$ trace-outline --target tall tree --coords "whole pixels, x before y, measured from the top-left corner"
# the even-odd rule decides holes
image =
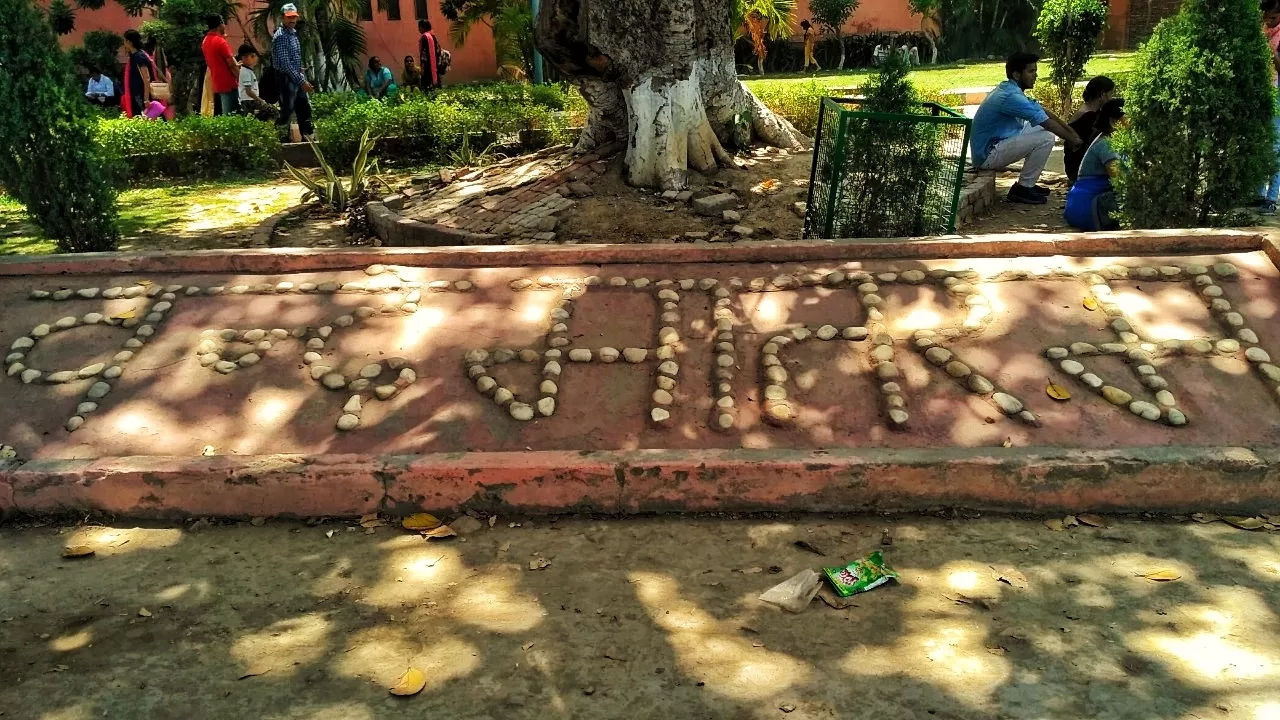
[[[814,19],[821,25],[826,33],[831,35],[836,39],[839,49],[837,69],[843,69],[846,61],[846,52],[843,40],[843,28],[860,5],[861,0],[811,0],[810,9]]]
[[[705,171],[734,162],[725,147],[745,147],[754,137],[774,146],[796,148],[805,141],[788,121],[775,115],[740,82],[736,73],[732,37],[733,0],[632,0],[623,4],[601,0],[544,0],[537,20],[536,39],[542,54],[579,88],[590,107],[588,122],[576,148],[582,153],[613,139],[625,141],[627,178],[632,185],[679,189],[687,186],[688,168]]]
[[[942,25],[939,18],[941,10],[942,0],[908,0],[908,7],[911,13],[921,16],[921,31],[930,45],[930,64],[936,64],[938,60],[938,41],[942,33]]]
[[[116,196],[93,140],[91,109],[83,99],[68,56],[61,50],[53,28],[32,0],[0,0],[0,69],[0,184],[24,205],[36,224],[66,252],[113,250],[118,236],[116,225]]]

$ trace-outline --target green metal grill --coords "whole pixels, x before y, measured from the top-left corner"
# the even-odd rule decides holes
[[[824,98],[820,109],[804,227],[804,238],[906,237],[954,233],[970,132],[971,121],[955,110],[933,103],[921,103],[921,114],[894,114],[863,111],[860,98]]]

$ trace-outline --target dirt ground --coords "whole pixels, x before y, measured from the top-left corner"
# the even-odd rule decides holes
[[[800,239],[803,219],[792,210],[792,204],[807,200],[812,154],[763,148],[746,157],[746,166],[738,169],[723,169],[709,176],[691,171],[689,188],[696,196],[733,191],[740,199],[740,221],[734,223],[697,215],[687,203],[661,199],[661,194],[631,187],[622,180],[622,155],[613,158],[614,167],[593,184],[594,196],[578,200],[578,205],[564,216],[559,234],[561,241],[576,242],[641,243],[687,241],[686,232],[710,232],[715,239],[730,238],[729,229],[737,223],[753,229],[752,239]]]
[[[350,521],[142,527],[28,523],[0,531],[0,716],[26,720],[266,718],[369,720],[377,718],[1101,718],[1266,720],[1280,715],[1280,537],[1214,522],[1111,520],[1111,527],[1053,530],[1042,521],[970,516],[960,519],[913,517],[498,519],[451,541],[427,541],[393,526],[367,530]],[[803,569],[837,564],[880,548],[902,581],[854,598],[850,607],[835,610],[817,599],[800,615],[787,614],[758,602],[760,592]],[[387,689],[410,665],[426,672],[426,689],[415,697],[391,697]],[[59,558],[64,545],[91,545],[97,555],[75,561]],[[1153,570],[1171,571],[1169,583],[1139,577]],[[827,554],[821,557],[795,546],[799,540]]]

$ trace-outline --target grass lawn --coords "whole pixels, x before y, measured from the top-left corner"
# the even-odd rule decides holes
[[[234,246],[237,240],[248,237],[254,227],[265,218],[297,202],[301,192],[300,186],[290,181],[260,178],[197,184],[181,183],[127,189],[119,195],[121,250],[191,249]],[[0,255],[55,253],[56,243],[43,237],[39,230],[27,217],[23,206],[8,196],[0,195]]]
[[[961,63],[922,67],[913,71],[910,76],[918,90],[928,93],[939,93],[950,89],[994,86],[1005,79],[1003,60],[986,62]],[[815,82],[831,87],[857,87],[871,71],[869,67],[840,72],[826,71],[814,75],[793,73],[762,78],[743,78],[748,86],[754,90],[761,85]],[[1131,53],[1097,55],[1088,63],[1085,76],[1122,74],[1131,71],[1135,55]],[[1041,63],[1041,77],[1047,77],[1047,63]]]

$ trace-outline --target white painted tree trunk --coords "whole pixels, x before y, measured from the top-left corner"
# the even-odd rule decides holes
[[[727,0],[634,0],[606,7],[596,0],[545,0],[538,19],[538,43],[547,58],[578,86],[591,111],[576,150],[585,153],[616,139],[626,144],[627,181],[634,185],[672,189],[686,188],[690,169],[706,172],[735,163],[727,148],[745,148],[753,138],[777,147],[798,148],[809,143],[789,122],[773,113],[738,80],[734,63]]]

